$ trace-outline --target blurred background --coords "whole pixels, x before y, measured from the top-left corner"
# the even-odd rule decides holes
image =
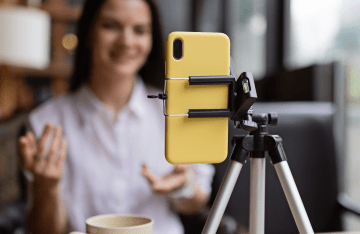
[[[285,102],[296,101],[329,102],[334,104],[336,111],[334,124],[338,162],[339,180],[339,189],[360,202],[360,61],[360,16],[358,12],[360,0],[328,0],[324,1],[294,0],[156,0],[160,9],[164,31],[164,40],[171,31],[193,31],[222,32],[227,34],[231,41],[231,52],[235,65],[237,75],[245,71],[253,72],[260,102]],[[68,89],[67,79],[71,75],[75,49],[77,45],[76,28],[82,9],[83,0],[0,0],[0,10],[10,6],[21,6],[31,9],[41,9],[49,14],[49,61],[45,68],[36,68],[23,64],[19,66],[0,62],[0,210],[23,196],[20,186],[16,145],[16,138],[19,128],[26,118],[28,112],[51,97],[67,93]],[[346,213],[344,217],[346,230],[360,230],[360,220]],[[3,49],[0,34],[0,56]],[[4,26],[9,22],[0,22]]]

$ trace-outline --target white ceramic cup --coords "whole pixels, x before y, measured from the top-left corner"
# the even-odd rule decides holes
[[[111,214],[107,215],[100,215],[88,218],[86,221],[86,233],[89,234],[139,234],[137,233],[146,234],[153,234],[153,228],[154,222],[152,219],[140,216],[130,215],[124,215]],[[86,234],[81,232],[72,232],[69,234]]]

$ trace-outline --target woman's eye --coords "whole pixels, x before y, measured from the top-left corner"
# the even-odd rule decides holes
[[[107,29],[115,29],[116,27],[117,26],[113,23],[103,23],[102,26]]]
[[[141,35],[145,34],[149,32],[150,32],[150,30],[146,28],[136,28],[135,31],[136,34]]]
[[[145,33],[145,30],[141,29],[137,29],[139,30],[135,30],[136,34],[141,35]]]

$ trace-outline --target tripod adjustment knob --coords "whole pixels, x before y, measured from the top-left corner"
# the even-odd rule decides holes
[[[276,126],[278,122],[278,114],[273,112],[271,113],[269,113],[268,116],[268,123],[272,126]]]

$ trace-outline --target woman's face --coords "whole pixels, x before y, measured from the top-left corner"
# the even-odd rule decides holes
[[[100,9],[97,17],[95,20],[90,41],[92,56],[92,68],[108,72],[116,77],[123,76],[129,76],[134,77],[146,61],[152,47],[152,32],[151,11],[149,6],[144,0],[106,0]]]

